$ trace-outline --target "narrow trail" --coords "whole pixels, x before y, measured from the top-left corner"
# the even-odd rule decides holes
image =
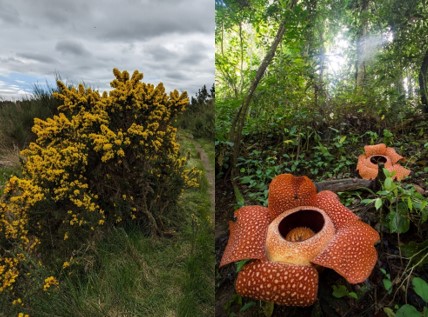
[[[199,143],[195,142],[194,143],[197,152],[199,156],[205,171],[207,180],[208,182],[208,191],[210,198],[212,220],[213,225],[215,221],[215,174],[213,164],[211,163],[207,154],[204,150],[200,145]]]

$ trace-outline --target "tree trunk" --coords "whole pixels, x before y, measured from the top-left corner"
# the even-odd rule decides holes
[[[239,30],[240,48],[240,75],[239,92],[240,96],[242,94],[244,83],[244,76],[243,72],[244,64],[244,46],[243,39],[242,26],[242,22],[240,22],[239,25]]]
[[[327,93],[324,87],[324,73],[326,65],[325,48],[324,43],[325,45],[324,34],[324,25],[321,24],[318,29],[320,46],[318,52],[319,57],[318,62],[319,70],[319,74],[314,73],[315,79],[315,107],[322,106],[320,111],[323,111],[325,105],[327,100]]]
[[[428,113],[428,98],[427,83],[428,63],[428,51],[426,51],[423,59],[419,74],[420,96],[422,105],[424,113]]]
[[[366,43],[365,43],[368,31],[368,16],[367,18],[369,4],[370,0],[361,0],[360,11],[360,25],[358,30],[357,39],[357,49],[356,72],[355,76],[356,80],[356,89],[358,90],[363,88],[365,79],[366,67],[365,55],[366,51]]]
[[[327,181],[320,182],[315,184],[318,192],[324,190],[329,190],[335,192],[339,192],[350,191],[359,189],[364,188],[372,188],[374,181],[356,178],[349,178],[347,179],[341,179],[337,180]]]
[[[237,167],[237,159],[239,155],[242,136],[242,132],[249,107],[255,91],[267,68],[274,56],[277,48],[283,37],[286,27],[286,22],[284,19],[280,25],[276,35],[267,53],[257,71],[256,75],[242,104],[233,120],[230,135],[230,139],[233,144],[233,149],[231,161],[231,179],[236,194],[238,190],[237,188],[235,178],[239,173]],[[297,0],[293,0],[290,4],[289,8],[292,9],[297,2]],[[240,196],[238,193],[236,196]]]

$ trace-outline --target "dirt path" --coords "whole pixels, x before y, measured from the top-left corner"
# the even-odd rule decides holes
[[[194,143],[194,144],[202,163],[205,171],[207,180],[209,185],[208,192],[210,197],[210,201],[212,214],[212,223],[216,222],[215,221],[215,211],[214,213],[215,207],[215,174],[213,164],[209,159],[208,155],[200,145],[199,143],[195,142]]]

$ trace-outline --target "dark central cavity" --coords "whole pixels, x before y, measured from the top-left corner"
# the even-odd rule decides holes
[[[380,163],[384,164],[388,161],[387,160],[384,156],[372,156],[370,159],[371,163],[375,164],[379,164]]]
[[[315,234],[322,230],[325,222],[323,215],[319,212],[315,210],[301,210],[285,217],[279,224],[278,228],[279,232],[284,239],[291,230],[298,227],[306,227],[312,230]]]

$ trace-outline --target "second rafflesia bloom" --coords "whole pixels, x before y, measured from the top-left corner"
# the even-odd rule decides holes
[[[330,191],[317,192],[314,184],[307,176],[297,177],[290,174],[282,174],[273,179],[269,188],[268,207],[254,206],[243,207],[235,212],[236,221],[229,223],[231,233],[219,267],[241,260],[251,260],[238,274],[236,285],[237,293],[243,296],[288,306],[310,306],[316,301],[318,288],[318,272],[315,265],[331,268],[341,275],[350,283],[359,283],[368,278],[377,260],[377,254],[374,244],[380,240],[379,235],[373,228],[363,222],[340,202],[336,194]]]
[[[403,167],[396,162],[404,158],[401,155],[397,154],[394,148],[388,147],[384,144],[377,144],[375,145],[368,145],[364,146],[365,153],[359,156],[357,165],[357,169],[360,175],[363,179],[373,180],[378,176],[379,170],[378,163],[383,163],[386,169],[391,172],[395,172],[394,178],[399,181],[406,177],[410,174],[410,170]]]

